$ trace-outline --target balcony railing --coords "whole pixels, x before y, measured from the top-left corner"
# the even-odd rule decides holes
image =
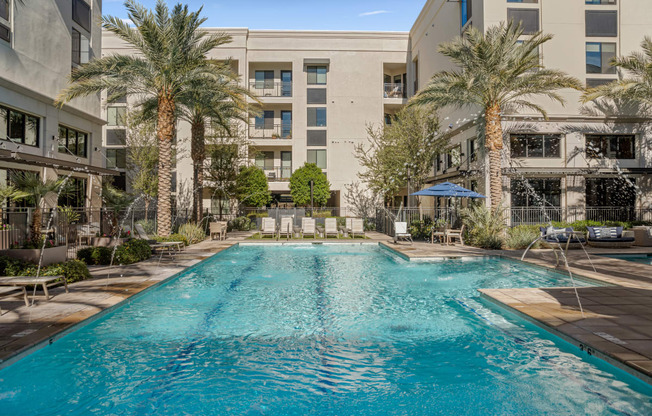
[[[249,127],[249,139],[292,139],[292,129],[291,124],[286,124],[262,125],[251,124]]]
[[[291,167],[276,167],[274,168],[264,168],[262,169],[267,177],[269,182],[278,182],[289,181],[292,171]]]
[[[258,97],[292,97],[292,82],[282,82],[260,81],[252,81],[249,85],[250,91],[255,93]]]
[[[406,91],[405,87],[403,83],[384,83],[384,98],[406,98]]]

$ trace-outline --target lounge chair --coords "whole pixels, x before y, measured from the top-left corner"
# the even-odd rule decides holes
[[[277,236],[276,235],[276,222],[274,218],[267,217],[263,217],[265,218],[262,218],[262,224],[260,232],[261,236],[263,237],[266,235],[270,235],[273,237]]]
[[[21,292],[26,306],[29,306],[29,302],[27,292],[25,286],[15,287],[17,286],[8,286],[4,287],[0,287],[0,297],[13,296]],[[0,305],[0,317],[3,313],[2,308]]]
[[[282,235],[285,235],[287,240],[288,240],[292,237],[293,231],[293,217],[289,216],[285,216],[280,219],[282,220],[281,221],[280,226],[278,232],[278,239],[280,239]]]
[[[340,233],[337,227],[337,222],[336,218],[325,218],[324,237],[327,239],[329,235],[335,235],[339,240],[340,236]]]
[[[612,248],[629,248],[635,243],[634,233],[629,231],[623,231],[623,227],[586,227],[589,234],[588,241],[589,246],[595,247]]]
[[[354,218],[351,222],[351,227],[348,232],[350,233],[353,238],[355,238],[356,234],[358,235],[362,235],[363,238],[366,238],[366,234],[364,230],[364,220],[360,218]]]
[[[635,237],[635,246],[652,247],[652,227],[641,226],[637,226],[627,231],[633,232]]]
[[[395,222],[394,225],[395,230],[394,239],[394,243],[398,245],[398,241],[403,240],[409,241],[413,245],[413,240],[411,234],[407,230],[407,222]]]
[[[141,224],[135,224],[136,233],[140,238],[148,242],[153,250],[162,249],[166,249],[170,255],[171,253],[171,249],[174,248],[181,252],[185,244],[181,241],[159,242],[150,238],[145,231]]]
[[[549,246],[552,244],[560,244],[565,247],[567,244],[569,249],[579,248],[586,244],[586,239],[573,234],[574,231],[572,227],[561,228],[547,227],[540,227],[543,244]]]
[[[227,221],[218,221],[216,222],[212,222],[209,224],[211,241],[217,237],[218,240],[225,240],[227,231]]]
[[[304,238],[304,235],[308,235],[312,234],[315,239],[317,238],[317,232],[314,218],[304,217],[302,219],[301,234],[301,238]]]
[[[0,286],[5,287],[14,287],[41,286],[44,292],[44,296],[47,302],[51,299],[48,289],[48,287],[60,281],[64,282],[65,292],[68,293],[68,285],[65,277],[61,275],[57,276],[39,276],[41,277],[29,276],[0,277]],[[26,303],[28,306],[27,296],[25,296]]]
[[[462,225],[461,229],[452,229],[446,230],[445,235],[446,244],[448,245],[450,244],[452,245],[456,239],[459,240],[461,245],[464,246],[463,235],[465,227],[465,225]]]

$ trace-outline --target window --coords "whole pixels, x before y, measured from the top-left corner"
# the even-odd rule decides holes
[[[291,97],[292,95],[292,71],[285,70],[281,70],[281,96],[284,97]]]
[[[587,207],[634,207],[636,199],[636,190],[633,183],[636,179],[616,178],[586,178],[586,193],[585,198]]]
[[[586,26],[585,29],[587,37],[617,37],[618,33],[617,11],[591,10],[587,10],[585,13],[585,22]]]
[[[327,99],[326,90],[325,88],[307,88],[307,104],[326,104]]]
[[[384,116],[384,120],[386,125],[391,125],[392,123],[392,115],[387,113],[385,113]]]
[[[126,149],[107,149],[106,152],[107,164],[107,168],[120,168],[122,169],[126,167]]]
[[[586,135],[586,157],[592,159],[610,158],[617,159],[635,159],[635,135]]]
[[[80,32],[72,28],[72,62],[73,66],[77,66],[89,62],[90,56],[90,44],[88,38],[80,33]]]
[[[281,113],[281,138],[287,139],[291,139],[292,129],[292,111],[282,110]]]
[[[608,79],[602,78],[600,79],[588,79],[586,80],[586,84],[587,88],[596,88],[596,87],[608,84],[614,81],[616,79]]]
[[[274,89],[274,71],[261,71],[257,70],[255,73],[255,89]]]
[[[81,207],[85,207],[86,203],[87,187],[86,183],[87,183],[86,179],[70,177],[66,184],[66,192],[63,192],[59,197],[58,202],[58,206]],[[63,180],[63,175],[58,178]]]
[[[614,5],[616,4],[616,0],[585,0],[585,4],[601,4]]]
[[[457,146],[453,148],[447,153],[447,169],[460,166],[461,162],[461,146]]]
[[[77,23],[84,29],[89,32],[91,31],[91,10],[89,5],[83,0],[72,0],[72,16],[73,20]]]
[[[10,140],[13,142],[35,147],[39,145],[40,122],[39,118],[8,108],[0,107],[0,139],[5,140]]]
[[[10,16],[11,4],[10,0],[0,0],[0,39],[1,39],[7,42],[11,41],[11,24]]]
[[[308,108],[308,127],[324,127],[327,125],[326,116],[326,107],[314,107],[312,108]]]
[[[586,72],[589,74],[616,74],[616,68],[610,64],[611,60],[616,56],[616,43],[610,43],[588,42],[586,45]]]
[[[307,66],[308,82],[309,85],[326,85],[327,81],[327,66]]]
[[[442,170],[442,157],[439,153],[439,155],[437,155],[436,160],[435,171],[438,172]]]
[[[60,125],[59,124],[59,129],[58,152],[70,155],[71,154],[76,156],[85,157],[87,156],[87,152],[88,134]]]
[[[266,170],[274,170],[274,151],[261,151],[256,154],[255,159],[255,165],[261,169]]]
[[[561,179],[540,179],[530,178],[525,180],[518,180],[512,179],[511,184],[511,205],[514,207],[531,207],[552,206],[557,207],[561,206]]]
[[[262,116],[257,116],[255,119],[255,129],[265,129],[269,130],[274,128],[274,112],[275,111],[271,110],[264,111]]]
[[[126,131],[123,129],[106,129],[106,145],[126,145]]]
[[[319,168],[323,169],[327,169],[326,150],[307,150],[307,162],[310,163],[316,164]]]
[[[124,126],[126,118],[126,107],[107,107],[107,126]]]
[[[461,7],[461,27],[465,26],[467,22],[471,19],[472,15],[472,0],[462,0],[460,1]]]
[[[0,19],[2,19],[6,21],[9,21],[10,9],[10,4],[9,0],[0,0]]]
[[[307,146],[327,146],[327,130],[307,130]]]
[[[522,25],[523,33],[525,35],[531,35],[539,31],[539,9],[515,9],[507,8],[507,21],[513,21]]]
[[[511,157],[516,158],[560,158],[560,143],[561,139],[559,135],[543,135],[521,134],[512,134],[510,142],[511,152]]]
[[[470,162],[474,162],[478,159],[477,158],[476,139],[469,139],[468,142],[468,158]]]

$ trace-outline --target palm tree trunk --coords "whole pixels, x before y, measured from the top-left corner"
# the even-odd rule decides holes
[[[34,208],[32,216],[31,233],[31,240],[34,245],[38,247],[41,242],[41,227],[42,219],[41,210],[38,205]]]
[[[203,165],[205,158],[205,145],[204,141],[205,135],[205,125],[203,117],[197,117],[193,122],[191,128],[191,157],[193,161],[193,209],[192,218],[195,223],[201,222],[203,210]]]
[[[486,124],[485,127],[485,146],[488,152],[489,158],[490,201],[492,208],[498,207],[502,201],[502,177],[501,154],[503,147],[503,135],[501,123],[500,105],[497,103],[493,103],[485,109]]]
[[[159,153],[158,172],[159,178],[158,187],[157,234],[164,237],[171,235],[171,223],[172,217],[171,206],[172,146],[175,124],[174,103],[174,99],[161,93],[158,98],[158,108],[157,135],[159,143]]]

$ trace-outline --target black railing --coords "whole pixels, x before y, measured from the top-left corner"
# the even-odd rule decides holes
[[[257,81],[252,81],[249,85],[250,91],[254,93],[260,97],[292,97],[292,82]]]
[[[249,127],[249,139],[292,139],[292,128],[291,124],[262,124],[264,125],[256,124],[251,124]]]
[[[403,83],[384,83],[384,98],[407,98],[405,87]]]

